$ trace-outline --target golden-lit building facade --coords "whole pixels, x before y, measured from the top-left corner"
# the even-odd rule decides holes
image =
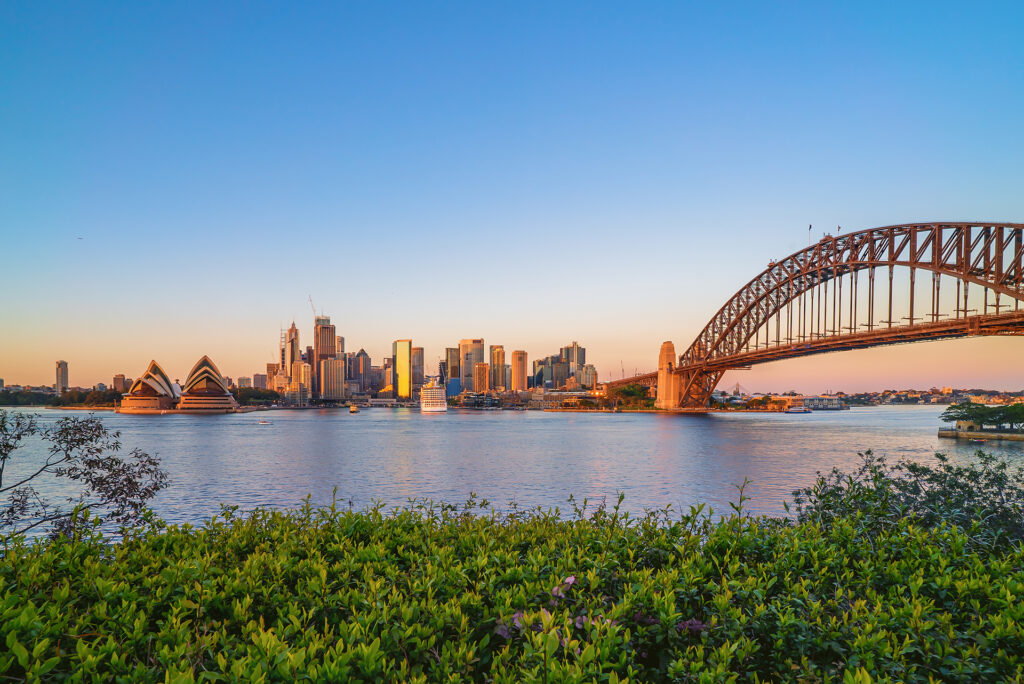
[[[392,350],[393,366],[392,364],[394,399],[409,399],[412,395],[412,339],[394,340]]]
[[[474,391],[478,393],[485,393],[489,390],[490,372],[490,367],[488,363],[484,362],[479,362],[474,365]]]
[[[176,409],[182,412],[197,412],[222,413],[237,410],[238,404],[228,388],[228,384],[211,359],[204,355],[192,368],[182,389],[181,396]]]
[[[176,384],[172,382],[164,371],[155,360],[151,360],[145,372],[131,384],[127,393],[123,395],[120,405],[117,410],[122,413],[148,413],[159,412],[174,409],[178,400],[180,389]]]
[[[511,391],[516,392],[523,392],[527,390],[527,353],[522,350],[517,350],[512,352],[511,357]]]

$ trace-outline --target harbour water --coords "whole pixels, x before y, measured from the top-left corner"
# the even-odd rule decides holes
[[[671,505],[676,509],[700,502],[724,511],[737,495],[735,485],[749,479],[747,510],[757,513],[780,514],[793,489],[812,483],[816,472],[855,466],[859,451],[870,449],[893,458],[929,459],[938,450],[956,459],[968,458],[980,447],[1024,464],[1024,442],[973,443],[937,438],[942,406],[886,406],[798,415],[746,413],[689,416],[456,410],[432,414],[405,409],[365,409],[356,415],[344,410],[276,411],[214,416],[136,416],[97,412],[109,428],[121,431],[125,450],[134,447],[159,454],[171,483],[152,503],[156,513],[169,522],[200,522],[227,504],[246,510],[257,506],[294,507],[309,494],[315,504],[329,503],[336,487],[338,502],[360,508],[376,500],[399,506],[412,497],[461,503],[472,491],[505,509],[512,500],[523,506],[566,507],[567,497],[614,501],[617,491],[625,494],[625,508],[634,512]],[[36,409],[45,423],[80,412]],[[29,461],[43,457],[42,445],[30,446]]]

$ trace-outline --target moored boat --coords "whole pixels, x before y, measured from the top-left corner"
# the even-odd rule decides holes
[[[420,401],[420,408],[421,412],[446,412],[448,407],[445,387],[439,383],[435,379],[431,379],[428,383],[421,388]]]

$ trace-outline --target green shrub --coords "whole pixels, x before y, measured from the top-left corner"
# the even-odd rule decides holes
[[[797,522],[812,522],[828,527],[836,522],[854,518],[859,533],[870,536],[889,529],[899,521],[909,518],[919,525],[931,530],[946,525],[955,525],[965,532],[971,544],[994,548],[1010,544],[1018,546],[1024,543],[1024,468],[1010,468],[1008,463],[982,451],[976,453],[977,462],[953,463],[943,454],[936,454],[936,465],[905,461],[890,465],[885,458],[868,451],[860,455],[863,461],[855,472],[847,473],[834,469],[827,475],[819,475],[814,485],[794,492]]]
[[[856,515],[793,525],[735,514],[716,521],[697,508],[673,521],[658,513],[634,519],[613,509],[568,521],[551,512],[496,513],[417,503],[401,509],[262,511],[241,518],[230,508],[200,528],[181,526],[147,530],[111,546],[96,534],[16,546],[0,562],[0,672],[10,679],[122,681],[485,681],[506,682],[739,681],[869,681],[983,681],[1024,678],[1024,558],[1019,548],[974,545],[964,532],[941,525],[924,528],[912,519],[896,519],[864,536]]]

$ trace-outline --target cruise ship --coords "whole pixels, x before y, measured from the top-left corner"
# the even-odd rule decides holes
[[[446,412],[448,407],[445,387],[432,378],[428,383],[421,388],[420,401],[420,406],[421,412]]]

